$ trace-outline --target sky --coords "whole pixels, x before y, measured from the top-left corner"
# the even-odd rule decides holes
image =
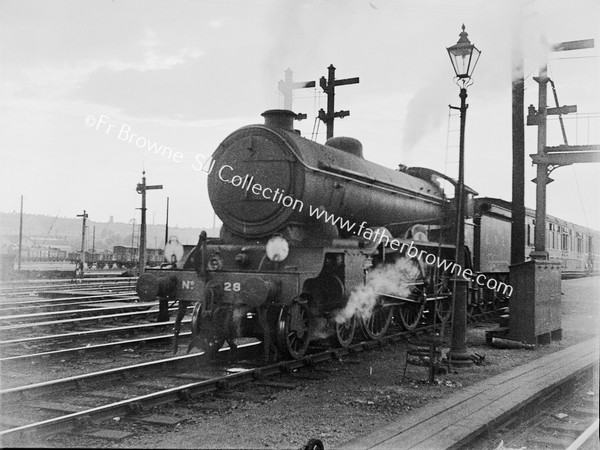
[[[333,63],[337,78],[360,77],[360,83],[336,88],[336,110],[349,110],[351,115],[335,122],[335,134],[355,137],[363,143],[365,158],[393,169],[399,164],[428,167],[457,178],[459,116],[447,106],[459,104],[459,91],[446,49],[457,42],[463,22],[471,40],[482,52],[468,94],[465,153],[465,182],[481,195],[511,200],[511,79],[515,30],[523,29],[525,104],[537,106],[538,86],[534,79],[545,59],[561,105],[578,105],[578,112],[564,117],[569,144],[600,144],[600,3],[596,0],[546,1],[438,0],[412,1],[396,0],[66,0],[62,1],[0,0],[0,212],[18,212],[22,194],[25,212],[72,218],[86,210],[92,222],[139,220],[141,197],[135,190],[145,169],[148,185],[163,185],[163,189],[147,192],[148,223],[165,223],[166,197],[170,197],[169,224],[182,227],[211,227],[216,220],[207,195],[206,175],[199,169],[226,136],[242,126],[262,122],[261,112],[284,106],[277,84],[289,67],[296,81],[318,80]],[[555,169],[548,190],[547,213],[600,230],[600,173],[598,164],[581,164]],[[325,126],[314,121],[319,109],[326,108],[326,98],[320,88],[294,90],[293,111],[307,114],[307,119],[295,124],[304,136],[325,142]],[[595,38],[596,49],[549,53],[547,43]],[[526,155],[526,207],[535,207],[535,167]],[[562,144],[559,122],[553,117],[548,123],[548,145]],[[526,127],[526,154],[536,153],[537,127]],[[549,104],[555,106],[549,89]]]

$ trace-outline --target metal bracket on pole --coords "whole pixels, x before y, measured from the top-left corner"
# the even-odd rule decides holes
[[[547,75],[547,64],[545,61],[540,67],[539,76],[533,78],[539,84],[538,105],[537,112],[533,104],[528,107],[527,125],[538,126],[538,136],[537,153],[531,156],[533,163],[537,165],[537,177],[533,180],[536,184],[536,223],[534,241],[535,250],[529,256],[534,259],[548,259],[548,253],[546,249],[546,185],[553,180],[548,177],[549,173],[558,167],[576,162],[594,162],[598,157],[597,152],[586,152],[570,153],[567,144],[566,134],[561,119],[561,125],[566,151],[560,152],[549,152],[546,142],[547,115],[555,114],[560,116],[577,110],[577,106],[559,106],[554,85]],[[594,48],[594,39],[564,42],[551,46],[552,51],[563,51]],[[552,85],[557,108],[547,108],[547,85],[549,81]],[[549,165],[553,167],[549,171]]]
[[[335,77],[335,72],[336,68],[331,64],[328,68],[328,78],[322,77],[320,79],[320,86],[327,95],[327,113],[322,108],[319,112],[318,118],[323,121],[326,125],[327,130],[326,135],[327,139],[333,137],[334,127],[334,118],[342,118],[350,115],[350,111],[344,110],[335,113],[334,109],[335,86],[337,86],[360,83],[359,77],[336,80]]]

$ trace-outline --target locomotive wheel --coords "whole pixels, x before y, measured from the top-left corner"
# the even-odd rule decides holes
[[[401,324],[405,329],[410,331],[415,329],[417,327],[421,320],[425,305],[425,301],[421,301],[418,303],[412,303],[407,302],[402,304],[398,306],[398,312]]]
[[[443,298],[435,300],[435,310],[437,319],[442,322],[446,322],[451,316],[453,311],[452,310],[452,294],[450,290],[447,286],[447,279],[436,285],[435,291],[435,295]]]
[[[281,352],[295,359],[303,358],[308,348],[310,340],[309,330],[310,322],[309,314],[307,306],[305,302],[294,301],[291,305],[285,307],[281,310],[278,322],[278,346]]]
[[[435,306],[437,319],[442,322],[446,322],[450,318],[452,314],[452,298],[451,294],[447,294],[444,299],[440,299],[435,301]]]
[[[391,322],[393,314],[393,308],[384,306],[378,301],[369,317],[365,319],[361,318],[363,332],[368,339],[379,340],[386,334]]]
[[[195,346],[199,347],[208,355],[212,355],[216,354],[223,344],[225,340],[224,332],[227,328],[227,323],[229,313],[228,308],[218,308],[210,315],[202,315],[202,303],[198,302],[195,306],[192,315],[191,327],[192,335],[192,340],[189,345],[188,352]]]
[[[354,315],[352,317],[341,323],[335,322],[334,326],[335,328],[335,334],[331,339],[334,345],[344,348],[348,347],[352,342],[354,338],[356,330],[356,319]]]
[[[406,265],[403,270],[402,277],[405,282],[413,284],[410,295],[416,302],[403,302],[397,308],[400,323],[403,328],[410,331],[414,330],[418,326],[422,319],[424,310],[426,305],[426,291],[428,283],[427,280],[426,270],[420,262],[413,258],[406,260]]]

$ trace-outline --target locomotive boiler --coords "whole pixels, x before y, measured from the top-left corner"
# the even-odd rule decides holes
[[[395,171],[365,160],[360,142],[352,138],[334,137],[322,145],[302,137],[293,128],[295,113],[285,110],[271,110],[263,113],[265,124],[245,126],[229,135],[214,152],[208,178],[208,189],[211,205],[223,223],[219,238],[208,238],[202,233],[198,244],[179,259],[174,256],[170,268],[147,271],[138,281],[137,292],[143,300],[180,301],[175,330],[177,336],[187,306],[193,306],[191,347],[197,346],[209,352],[218,350],[226,339],[232,346],[236,337],[256,337],[264,341],[266,356],[277,354],[298,358],[304,355],[311,340],[327,338],[342,346],[350,345],[358,326],[368,338],[378,339],[387,331],[393,316],[407,329],[415,328],[427,308],[441,319],[447,319],[449,312],[448,275],[406,255],[407,244],[446,259],[454,259],[454,195],[456,184],[452,179],[429,169],[401,167]],[[469,199],[474,192],[466,188]]]

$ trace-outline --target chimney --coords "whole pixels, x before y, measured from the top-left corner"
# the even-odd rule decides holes
[[[265,126],[272,128],[277,128],[282,129],[286,131],[294,132],[294,119],[296,118],[296,114],[290,110],[278,109],[271,109],[273,110],[268,110],[261,114],[265,119]]]

